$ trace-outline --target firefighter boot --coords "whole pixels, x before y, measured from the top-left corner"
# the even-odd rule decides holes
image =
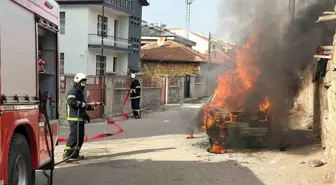
[[[64,150],[63,159],[64,160],[68,161],[69,160],[69,156],[70,158],[72,154],[73,156],[74,149],[70,147],[66,146]]]
[[[71,156],[70,160],[77,160],[84,159],[84,155],[80,155],[79,153],[80,149],[76,149],[76,150],[73,156]]]

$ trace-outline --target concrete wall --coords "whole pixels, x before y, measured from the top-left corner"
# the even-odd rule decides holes
[[[194,92],[194,96],[192,97],[196,98],[205,97],[206,95],[206,88],[205,83],[195,83]]]
[[[207,89],[206,83],[206,79],[207,78],[203,77],[196,79],[198,77],[194,76],[191,76],[190,79],[190,90],[191,98],[199,98],[207,96],[206,87]]]
[[[168,103],[176,103],[180,102],[180,87],[178,86],[172,86],[168,88]]]
[[[107,117],[112,117],[112,116],[120,114],[120,108],[122,105],[127,92],[128,88],[115,88],[116,83],[115,85],[114,80],[115,82],[117,78],[119,78],[117,75],[108,73],[106,76],[105,93],[105,98],[106,106],[105,113]],[[146,108],[151,107],[158,106],[162,104],[162,88],[160,87],[143,87],[142,85],[141,98],[141,108]],[[123,109],[124,112],[129,113],[132,111],[131,107],[130,100],[128,100],[125,105]],[[142,80],[141,76],[140,75],[139,78],[141,84]],[[127,86],[126,84],[125,87]]]
[[[104,93],[105,104],[104,117],[110,118],[116,115],[120,114],[120,108],[122,105],[128,89],[128,84],[122,84],[122,85],[115,83],[126,76],[119,76],[115,73],[107,73],[105,76],[105,83],[100,86],[105,90],[101,91]],[[163,87],[155,86],[157,87],[146,87],[142,86],[141,99],[141,108],[155,107],[156,106],[162,105],[164,96],[163,95]],[[184,89],[184,77],[182,76],[178,77],[174,76],[178,79],[175,84],[167,87],[168,91],[167,103],[180,103],[183,101]],[[65,117],[66,96],[66,92],[72,87],[74,75],[65,75],[61,80],[60,108],[59,109],[60,118],[62,123],[66,124]],[[195,77],[191,77],[193,84],[190,85],[193,86],[191,94],[193,95],[192,98],[199,98],[205,96],[205,85],[203,82],[195,84]],[[123,109],[124,112],[129,113],[131,112],[130,100],[128,100],[125,105]],[[138,76],[138,77],[142,85],[142,77]],[[169,78],[165,76],[164,78]]]
[[[157,106],[162,104],[162,88],[154,87],[143,87],[142,92],[141,106],[144,107],[150,107]]]
[[[161,88],[155,88],[147,87],[143,87],[142,89],[141,108],[144,108],[158,106],[162,104],[162,92]],[[120,107],[122,106],[124,99],[126,95],[127,89],[125,88],[116,88],[114,93],[113,114],[119,114],[120,112]],[[130,100],[128,100],[123,109],[124,112],[131,112],[131,104]]]

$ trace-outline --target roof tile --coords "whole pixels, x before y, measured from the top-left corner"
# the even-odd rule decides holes
[[[178,43],[174,41],[165,41],[162,46],[160,46],[156,43],[150,43],[141,47],[141,59],[154,60],[176,61],[200,62],[203,62],[207,61],[207,57],[204,55],[193,49],[182,44]]]

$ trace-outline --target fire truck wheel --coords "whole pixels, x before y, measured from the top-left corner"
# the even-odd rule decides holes
[[[8,168],[8,185],[14,185],[21,184],[32,185],[32,175],[31,164],[30,151],[28,143],[26,139],[23,135],[16,133],[15,133],[12,138],[9,151]]]

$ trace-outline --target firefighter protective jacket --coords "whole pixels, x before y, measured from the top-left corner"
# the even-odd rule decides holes
[[[130,99],[140,99],[141,86],[140,85],[139,81],[136,79],[131,83],[130,88]]]
[[[83,91],[76,87],[73,87],[73,88],[69,90],[67,94],[66,113],[66,119],[69,121],[85,121],[87,118],[88,120],[86,110],[94,110],[95,108],[95,106],[91,105],[87,105],[84,107],[81,106],[83,105],[81,104],[86,103],[84,99],[84,95]],[[79,116],[78,113],[78,109],[79,111]]]

